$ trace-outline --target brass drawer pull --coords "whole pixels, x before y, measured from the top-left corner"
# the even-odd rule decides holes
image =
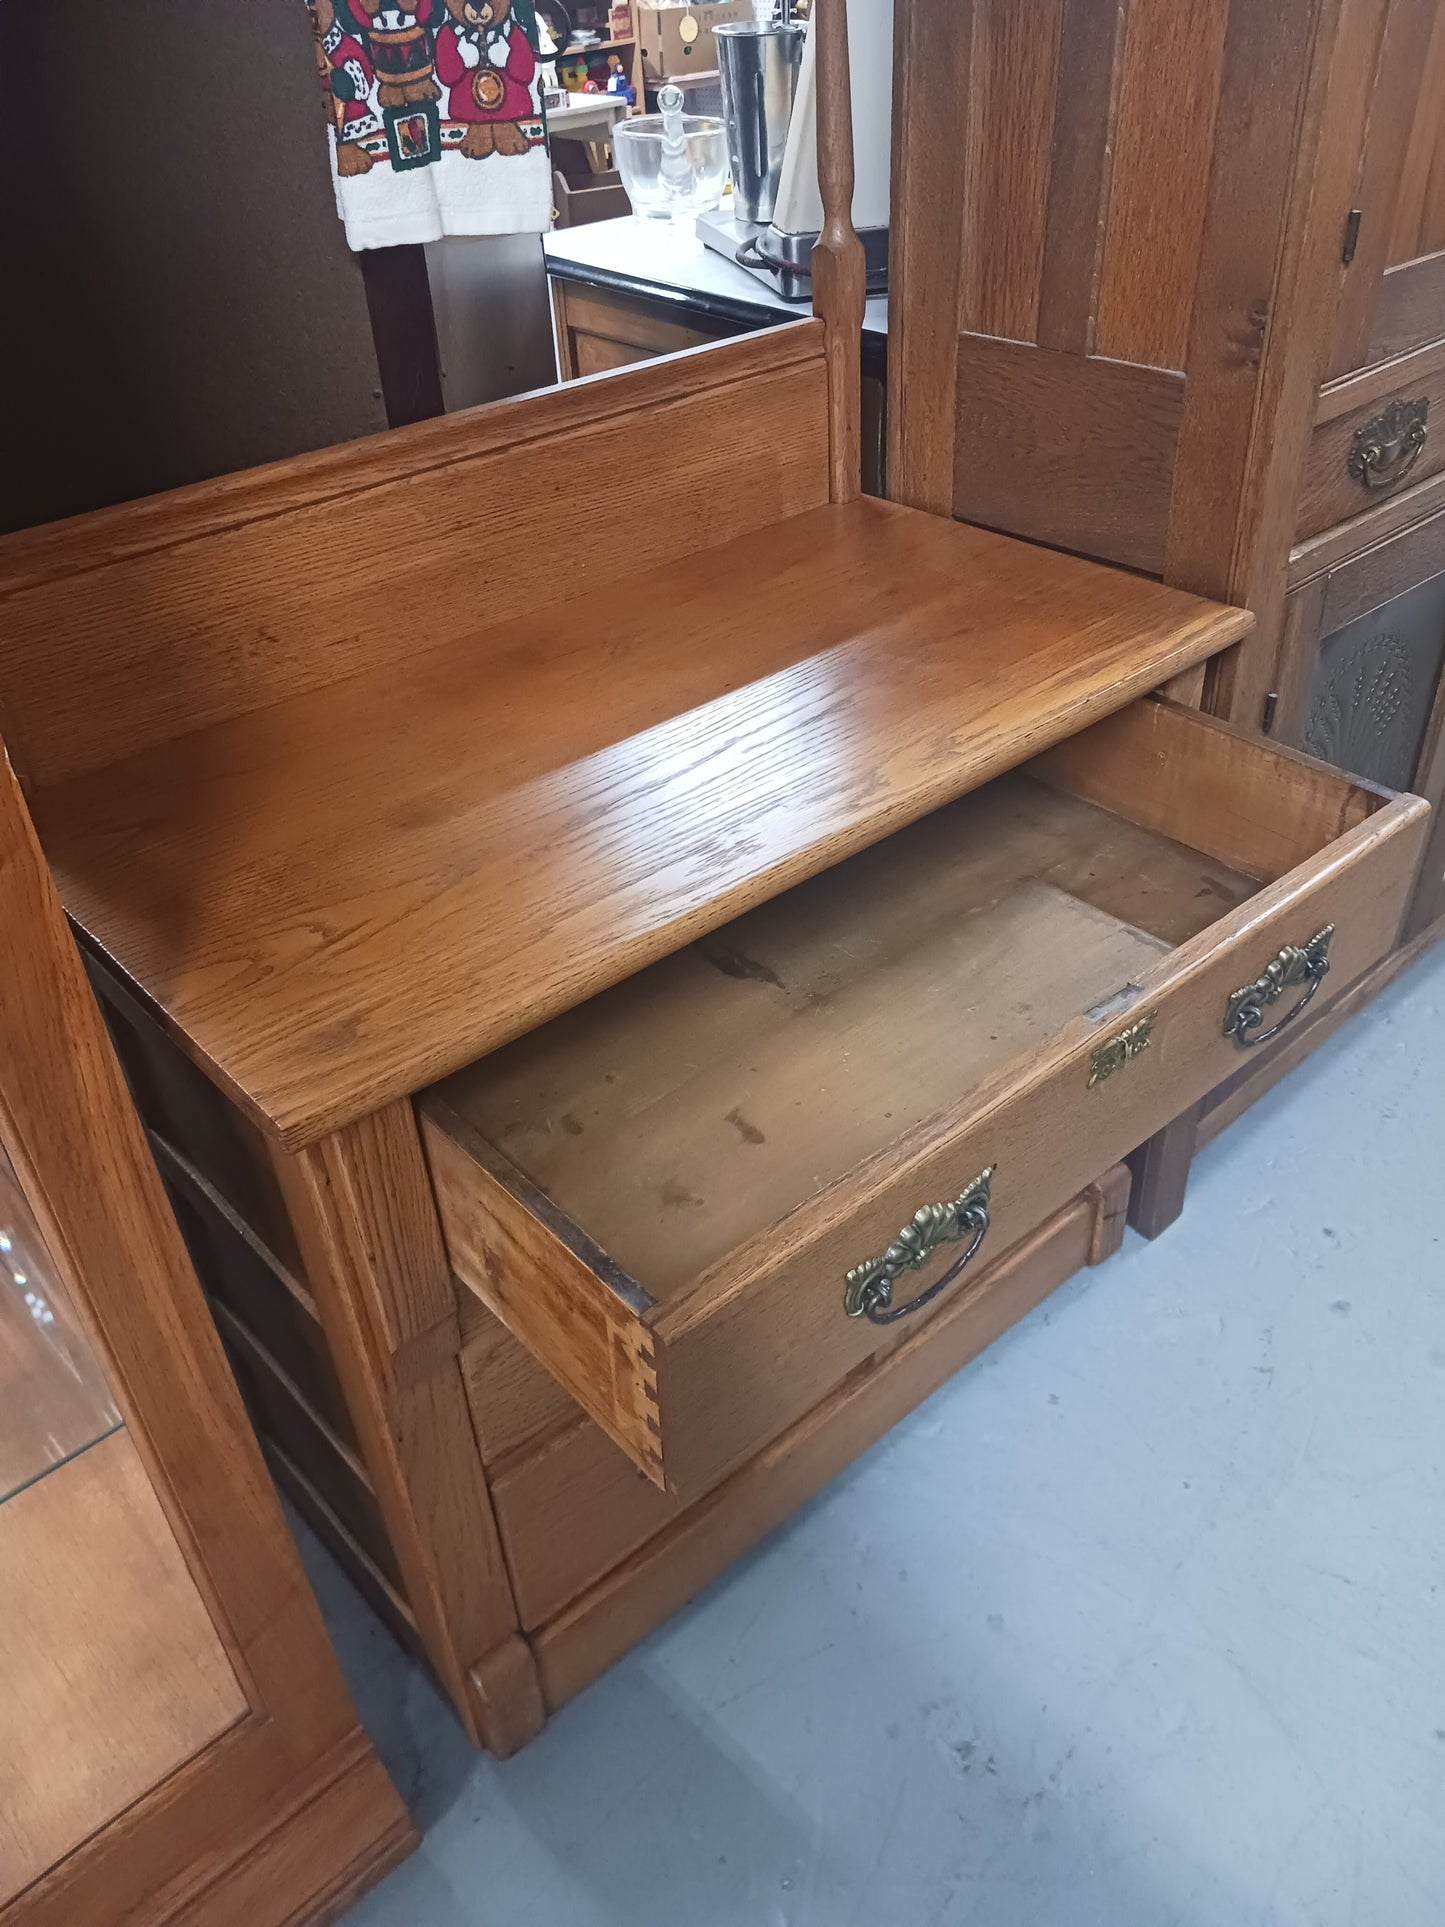
[[[1229,998],[1224,1024],[1224,1036],[1233,1038],[1241,1049],[1268,1043],[1299,1015],[1312,999],[1329,969],[1328,953],[1335,926],[1325,927],[1302,947],[1285,945],[1256,981],[1235,991]],[[1266,1008],[1274,1004],[1288,989],[1305,986],[1303,997],[1269,1029],[1260,1031]]]
[[[920,1207],[886,1252],[848,1271],[843,1301],[848,1317],[865,1316],[877,1325],[889,1324],[921,1308],[945,1289],[975,1257],[988,1231],[991,1182],[995,1167],[991,1165],[976,1177],[954,1201]],[[968,1247],[928,1289],[902,1305],[892,1307],[892,1284],[905,1271],[919,1269],[938,1246],[969,1237]]]
[[[1428,430],[1429,397],[1412,400],[1397,400],[1355,433],[1347,460],[1348,473],[1370,491],[1392,487],[1410,474],[1425,446]]]

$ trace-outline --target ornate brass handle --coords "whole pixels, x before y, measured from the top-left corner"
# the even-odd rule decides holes
[[[995,1167],[991,1165],[976,1177],[955,1200],[920,1207],[884,1254],[866,1261],[847,1272],[843,1305],[849,1318],[864,1316],[879,1325],[891,1323],[916,1311],[943,1291],[975,1257],[988,1231],[991,1182]],[[892,1306],[892,1284],[904,1271],[920,1269],[937,1247],[969,1237],[968,1247],[929,1288],[899,1307]]]
[[[1312,999],[1329,969],[1328,953],[1333,933],[1334,925],[1325,927],[1302,947],[1285,945],[1256,981],[1235,991],[1229,998],[1224,1024],[1224,1036],[1233,1038],[1240,1049],[1267,1043],[1298,1017]],[[1304,995],[1268,1030],[1259,1030],[1266,1008],[1274,1004],[1288,989],[1304,985]]]
[[[1395,400],[1378,416],[1357,430],[1347,460],[1348,473],[1370,491],[1392,487],[1411,473],[1423,450],[1427,439],[1428,396],[1413,400]]]

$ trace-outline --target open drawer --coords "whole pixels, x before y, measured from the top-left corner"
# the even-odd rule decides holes
[[[1424,837],[1426,804],[1389,795],[1168,702],[1136,704],[449,1078],[421,1098],[424,1132],[453,1268],[649,1476],[686,1499],[803,1414],[863,1360],[929,1315],[976,1253],[999,1253],[1223,1079],[1303,1005],[1349,983],[1393,942]]]

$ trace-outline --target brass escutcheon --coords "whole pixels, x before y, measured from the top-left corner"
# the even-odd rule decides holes
[[[1147,1048],[1158,1013],[1156,1009],[1143,1014],[1124,1030],[1099,1045],[1092,1054],[1087,1087],[1091,1089],[1109,1078]]]

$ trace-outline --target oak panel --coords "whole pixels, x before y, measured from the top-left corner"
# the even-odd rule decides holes
[[[116,1431],[0,1507],[0,1704],[4,1705],[5,1739],[0,1751],[0,1905],[247,1714],[247,1703],[129,1436]]]
[[[1157,585],[869,498],[813,511],[641,576],[621,606],[584,595],[528,619],[475,630],[457,646],[255,711],[42,795],[38,815],[69,910],[218,1082],[288,1144],[301,1145],[420,1087],[992,776],[1239,638],[1251,618]]]
[[[1041,285],[1063,0],[1037,0],[1024,8],[1006,0],[973,0],[971,63],[968,109],[963,128],[964,156],[965,232],[989,234],[991,246],[966,248],[963,259],[960,323],[965,330],[1027,342],[1035,339]]]
[[[618,471],[629,470],[628,520],[647,531],[650,557],[662,561],[765,526],[827,500],[828,429],[821,325],[808,320],[634,370],[449,418],[441,433],[424,423],[321,458],[307,458],[0,542],[0,674],[7,739],[20,770],[36,788],[354,675],[399,670],[423,650],[469,641],[478,630],[522,617],[535,635],[538,582],[501,531],[553,527],[563,486],[571,525],[568,566],[596,592],[610,582],[633,579],[636,557],[615,526]],[[741,489],[717,451],[747,438],[748,486]],[[640,419],[667,462],[634,462]]]
[[[1338,525],[1375,511],[1394,494],[1419,485],[1445,466],[1445,358],[1437,366],[1415,370],[1382,395],[1369,395],[1350,411],[1337,414],[1314,427],[1303,473],[1298,509],[1297,540],[1304,541]],[[1394,401],[1404,404],[1424,403],[1429,410],[1424,447],[1405,479],[1373,488],[1349,470],[1350,459],[1358,434],[1372,425]],[[1445,333],[1445,277],[1441,280],[1440,326]]]
[[[961,518],[1150,572],[1160,572],[1164,563],[1173,465],[1184,391],[1182,375],[1101,358],[1073,356],[1014,343],[964,336],[959,344],[953,512]]]
[[[548,1707],[555,1709],[722,1571],[922,1400],[1085,1264],[1100,1262],[1116,1248],[1124,1226],[1120,1194],[1127,1194],[1127,1173],[1112,1172],[1053,1218],[873,1369],[861,1370],[700,1504],[687,1510],[539,1630],[532,1639]]]
[[[1231,0],[1130,0],[1123,52],[1119,102],[1098,303],[1095,345],[1098,354],[1160,368],[1183,370],[1186,360],[1207,202],[1211,155]]]

